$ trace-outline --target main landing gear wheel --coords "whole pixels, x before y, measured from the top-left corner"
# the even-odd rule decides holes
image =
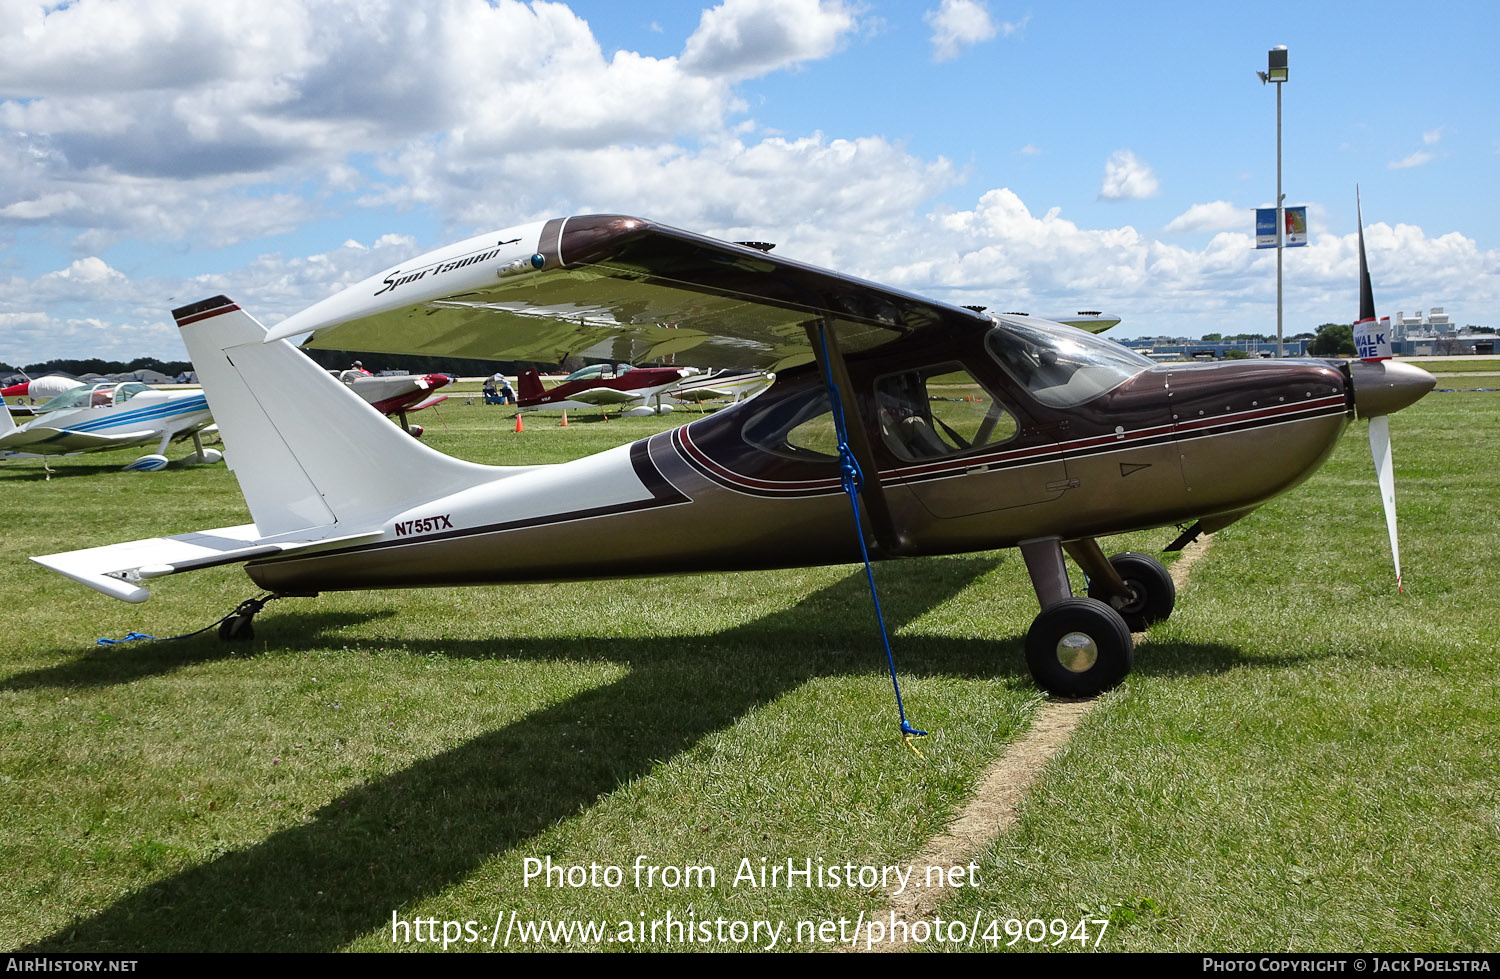
[[[1133,594],[1132,599],[1124,600],[1111,596],[1101,584],[1090,583],[1088,597],[1106,602],[1118,612],[1132,632],[1143,632],[1151,625],[1168,619],[1175,607],[1175,585],[1167,569],[1158,561],[1149,555],[1133,552],[1123,552],[1110,557],[1109,561]]]
[[[219,623],[218,636],[221,641],[237,642],[250,640],[254,638],[253,620],[271,598],[262,599],[247,599],[238,606],[235,611]]]
[[[254,639],[253,614],[234,614],[219,623],[218,636],[220,640],[229,642],[248,641]]]
[[[1109,689],[1121,682],[1131,669],[1133,657],[1133,642],[1130,631],[1121,615],[1108,605],[1095,599],[1074,597],[1063,600],[1045,609],[1036,617],[1026,637],[1026,654],[1028,665],[1037,683],[1050,693],[1071,697],[1088,697]]]

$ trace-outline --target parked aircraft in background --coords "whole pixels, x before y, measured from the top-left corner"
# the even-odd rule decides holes
[[[218,462],[222,457],[217,450],[203,448],[199,433],[214,422],[202,390],[160,391],[138,382],[109,383],[77,386],[36,407],[36,416],[18,427],[7,411],[0,420],[0,451],[5,457],[63,455],[157,443],[156,452],[142,456],[123,468],[129,471],[156,471],[169,464],[164,453],[169,442],[192,438],[196,451],[181,461],[191,464]]]
[[[27,398],[34,403],[43,403],[64,393],[86,385],[82,381],[60,375],[45,375],[45,376],[28,380],[0,389],[0,397],[7,399]]]
[[[400,426],[417,438],[422,434],[422,426],[408,424],[407,414],[425,409],[446,400],[447,395],[434,395],[433,392],[449,384],[451,379],[443,374],[409,375],[372,375],[366,372],[350,369],[338,374],[340,380],[382,414],[398,416]]]
[[[1013,314],[986,315],[637,218],[592,214],[542,222],[467,240],[384,271],[267,329],[222,295],[174,311],[235,463],[254,524],[37,557],[36,561],[114,598],[143,602],[151,579],[240,560],[255,583],[278,597],[325,591],[613,577],[804,566],[1019,547],[1041,607],[1025,638],[1026,660],[1040,685],[1063,695],[1089,695],[1118,683],[1131,670],[1134,632],[1168,618],[1177,600],[1171,578],[1155,559],[1134,552],[1105,556],[1100,537],[1191,523],[1171,546],[1227,526],[1300,482],[1324,462],[1353,417],[1382,417],[1416,401],[1434,386],[1432,376],[1407,364],[1278,360],[1159,366],[1121,346],[1070,326]],[[560,465],[493,467],[458,461],[402,436],[282,338],[305,333],[316,347],[558,362],[571,355],[643,362],[685,352],[703,366],[774,371],[776,382],[759,397],[633,444]],[[220,627],[224,638],[245,638],[260,604],[248,603]],[[1089,576],[1088,597],[1073,596],[1064,554]]]
[[[633,406],[629,414],[658,414],[672,410],[672,405],[663,403],[662,396],[684,379],[700,373],[696,368],[662,367],[635,368],[629,365],[597,364],[575,371],[559,384],[549,389],[545,387],[537,370],[528,368],[519,375],[518,406],[524,410],[550,410]]]
[[[667,390],[663,396],[668,403],[700,405],[707,401],[728,401],[736,403],[764,391],[774,380],[774,375],[764,371],[750,371],[719,370],[698,376],[686,378]]]

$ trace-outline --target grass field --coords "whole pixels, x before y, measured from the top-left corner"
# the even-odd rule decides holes
[[[143,607],[110,601],[24,560],[26,555],[247,521],[233,478],[223,467],[118,473],[133,451],[59,460],[50,482],[34,461],[0,467],[8,550],[0,699],[0,947],[69,950],[390,950],[394,919],[474,921],[485,945],[496,920],[592,919],[633,925],[665,919],[785,922],[779,948],[823,948],[794,924],[880,914],[886,897],[873,887],[759,887],[735,878],[743,863],[902,864],[961,808],[979,771],[1025,729],[1041,700],[1025,669],[1020,640],[1036,609],[1023,566],[1013,552],[892,563],[877,569],[910,716],[933,733],[915,753],[902,744],[862,576],[854,567],[617,582],[330,595],[271,604],[245,646],[204,638],[96,647],[95,637],[184,633],[212,622],[256,589],[233,567],[162,579]],[[1109,919],[1103,950],[1500,949],[1500,705],[1492,669],[1500,633],[1485,567],[1499,550],[1494,520],[1500,393],[1434,394],[1392,419],[1407,594],[1395,595],[1363,422],[1351,427],[1330,463],[1302,487],[1219,534],[1167,622],[1153,629],[1125,686],[1105,696],[1023,803],[1020,822],[977,858],[977,879],[938,908],[945,919]],[[510,410],[463,404],[462,396],[422,418],[434,447],[489,464],[564,460],[661,429],[663,420],[530,415],[517,435]],[[544,886],[524,873],[547,858],[559,866],[621,868],[621,885]],[[708,940],[686,948],[764,948],[761,941]],[[574,937],[526,947],[620,948]],[[1155,550],[1175,534],[1165,529],[1124,543]],[[664,880],[686,867],[715,868],[680,887]],[[650,937],[630,947],[684,948]],[[636,887],[636,862],[656,875]]]
[[[1417,365],[1430,372],[1443,374],[1464,373],[1500,373],[1500,360],[1488,357],[1482,358],[1464,358],[1449,360],[1423,360],[1413,361]]]

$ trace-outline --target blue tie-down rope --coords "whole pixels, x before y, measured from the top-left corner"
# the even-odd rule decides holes
[[[136,632],[131,632],[121,639],[101,638],[97,639],[97,645],[113,645],[140,640],[157,640],[157,637]]]
[[[819,325],[819,336],[822,347],[826,383],[831,400],[838,448],[841,484],[850,501],[854,519],[856,535],[875,612],[880,635],[893,685],[903,738],[910,744],[912,738],[927,736],[928,732],[914,728],[906,718],[893,656],[873,575],[872,565],[865,542],[858,504],[858,494],[863,485],[864,476],[848,442],[846,422],[843,413],[840,393],[833,379],[826,336],[826,327]]]
[[[195,631],[176,636],[160,638],[132,631],[120,640],[102,637],[96,641],[96,645],[111,646],[134,641],[172,641],[196,636],[216,627],[232,617],[246,612],[254,614],[262,610],[265,605],[278,596],[268,595],[261,598],[248,599],[240,603],[234,610],[212,623]]]

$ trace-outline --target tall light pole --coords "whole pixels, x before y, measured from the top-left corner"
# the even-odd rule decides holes
[[[1284,196],[1282,189],[1282,86],[1288,79],[1288,51],[1286,45],[1279,45],[1268,51],[1268,68],[1266,72],[1256,72],[1263,84],[1275,82],[1277,115],[1276,128],[1276,166],[1277,180],[1276,203],[1277,305],[1277,358],[1283,357],[1283,254],[1285,227]]]

